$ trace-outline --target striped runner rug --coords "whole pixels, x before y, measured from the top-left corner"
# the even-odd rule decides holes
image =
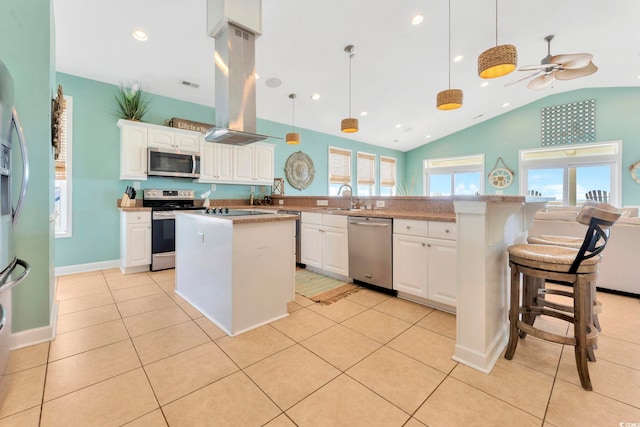
[[[314,301],[329,304],[347,296],[361,289],[359,286],[340,280],[303,269],[296,270],[296,293],[304,296]]]

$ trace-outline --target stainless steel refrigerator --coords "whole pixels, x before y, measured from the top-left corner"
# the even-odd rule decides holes
[[[11,289],[23,280],[29,272],[30,268],[27,262],[16,256],[14,237],[15,227],[19,218],[25,199],[29,173],[26,146],[21,125],[14,105],[13,80],[4,63],[0,59],[0,376],[0,404],[3,399],[6,385],[5,376],[5,370],[9,352],[9,342],[11,331]],[[20,189],[15,205],[12,194],[12,179],[19,169],[12,167],[12,139],[16,134],[22,160],[22,173]]]

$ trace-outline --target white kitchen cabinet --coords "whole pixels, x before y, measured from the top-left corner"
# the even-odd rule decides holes
[[[178,150],[192,152],[200,152],[200,133],[181,130],[174,130],[173,128],[159,127],[150,127],[148,131],[148,147]]]
[[[348,216],[303,212],[301,222],[301,263],[317,268],[326,272],[348,277],[348,233],[347,226]]]
[[[141,126],[139,122],[135,122],[126,120],[119,120],[118,125],[120,128],[120,180],[147,180],[147,127]]]
[[[120,216],[120,269],[124,274],[141,272],[149,270],[151,262],[151,211],[137,212],[129,212],[121,211]]]
[[[147,141],[148,147],[156,148],[173,149],[175,146],[175,132],[170,129],[161,129],[154,127],[150,127],[148,130],[148,139]]]
[[[233,181],[239,183],[272,185],[274,174],[274,160],[275,146],[270,144],[258,143],[255,143],[244,146],[238,146],[234,147],[233,158]]]
[[[175,133],[175,144],[174,148],[183,151],[196,152],[200,152],[200,133],[193,133],[184,131],[180,131]]]
[[[448,306],[455,307],[457,298],[457,267],[456,228],[454,223],[431,221],[405,220],[394,220],[393,271],[393,286],[395,290],[414,296]]]
[[[233,165],[232,161],[233,157],[233,146],[226,144],[211,143],[205,141],[202,137],[201,146],[201,159],[200,163],[201,169],[200,177],[197,182],[206,183],[229,183],[233,181],[233,172],[232,174]]]

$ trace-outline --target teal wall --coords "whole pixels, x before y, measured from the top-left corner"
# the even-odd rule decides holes
[[[640,87],[611,88],[585,89],[551,95],[512,111],[417,148],[406,153],[405,179],[409,179],[413,173],[419,177],[413,195],[423,195],[423,159],[485,153],[485,176],[492,170],[498,157],[502,157],[507,166],[516,173],[513,184],[503,190],[506,195],[517,195],[519,190],[518,151],[524,149],[540,148],[540,109],[552,106],[591,99],[596,99],[596,141],[601,142],[617,140],[623,140],[622,205],[640,205],[640,186],[632,179],[627,167],[640,159]],[[485,194],[494,194],[495,188],[485,181]]]
[[[0,58],[8,68],[14,79],[15,105],[20,117],[28,147],[28,156],[30,164],[30,181],[23,213],[16,230],[16,249],[18,256],[28,261],[32,267],[31,272],[23,282],[12,290],[12,332],[16,332],[49,325],[51,308],[53,275],[53,250],[49,217],[53,210],[52,190],[53,168],[50,132],[50,117],[54,60],[53,22],[51,18],[52,9],[51,0],[3,0],[0,4]],[[13,150],[14,167],[21,160],[15,154],[18,150],[16,143]],[[14,176],[14,181],[20,177],[19,173]]]
[[[126,185],[132,185],[133,181],[119,181],[119,129],[116,124],[114,96],[117,90],[116,86],[58,72],[57,80],[63,87],[65,94],[73,97],[73,164],[72,237],[55,239],[56,267],[116,260],[119,256],[119,217],[115,202],[122,194]],[[303,191],[296,190],[286,184],[285,195],[326,195],[328,191],[327,174],[328,146],[335,146],[398,158],[399,174],[404,166],[404,153],[303,129],[296,129],[301,135],[302,144],[295,146],[287,145],[284,140],[270,139],[264,142],[275,144],[275,177],[284,177],[284,166],[289,154],[302,150],[313,159],[316,171],[315,178],[311,186]],[[147,123],[162,124],[168,118],[176,117],[208,123],[215,123],[215,113],[213,108],[154,95],[150,112],[143,120]],[[210,185],[195,183],[188,179],[155,177],[139,183],[141,188],[194,189],[197,196],[210,189]],[[209,197],[213,199],[249,198],[251,186],[219,184]],[[290,129],[288,125],[258,119],[256,132],[283,138]]]

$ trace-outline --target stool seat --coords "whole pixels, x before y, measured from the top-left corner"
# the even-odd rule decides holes
[[[580,249],[583,242],[582,238],[566,236],[550,235],[540,235],[538,236],[529,236],[527,239],[528,243],[532,244],[555,245],[567,247],[576,249]]]
[[[570,269],[574,262],[579,250],[561,246],[533,244],[518,244],[508,248],[509,258],[514,262],[527,267],[544,270],[558,272],[569,272]],[[600,255],[587,259],[580,263],[577,272],[582,273],[592,273],[597,272]]]

